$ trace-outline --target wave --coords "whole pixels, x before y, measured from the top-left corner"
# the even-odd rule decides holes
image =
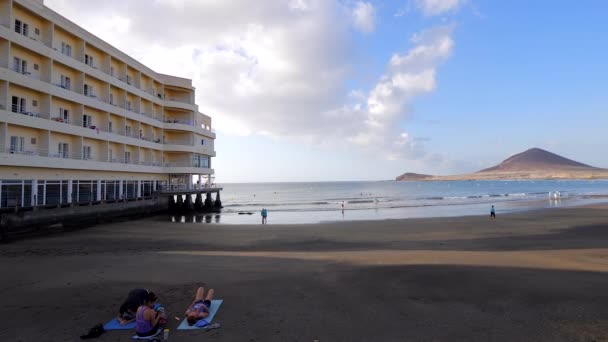
[[[354,200],[350,201],[347,201],[347,203],[352,204],[359,204],[372,203],[376,202],[373,200]]]

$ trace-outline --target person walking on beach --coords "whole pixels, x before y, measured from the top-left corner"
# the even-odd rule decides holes
[[[496,218],[495,209],[493,204],[491,207],[490,217],[492,218]]]
[[[267,218],[268,214],[267,209],[263,208],[261,212],[262,220],[262,224],[266,224],[267,222]]]

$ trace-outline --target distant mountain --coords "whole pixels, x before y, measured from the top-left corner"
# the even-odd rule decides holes
[[[405,173],[395,178],[398,181],[419,181],[434,177],[431,175],[412,173]]]
[[[495,166],[470,174],[446,176],[438,176],[424,175],[412,173],[406,173],[396,178],[396,180],[423,181],[428,180],[494,180],[517,179],[604,179],[608,178],[608,169],[604,169],[590,166],[558,155],[539,148],[532,148],[528,150],[512,156]]]
[[[512,156],[495,166],[479,171],[480,172],[490,172],[537,171],[561,171],[592,170],[597,170],[599,169],[588,165],[568,159],[558,155],[539,148],[532,148],[528,150]]]

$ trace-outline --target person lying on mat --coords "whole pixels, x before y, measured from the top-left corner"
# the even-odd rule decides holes
[[[209,289],[205,297],[205,290],[203,287],[199,287],[196,292],[194,300],[187,310],[185,314],[187,318],[187,321],[190,326],[194,325],[198,321],[205,318],[209,315],[211,303],[214,293],[214,289]]]
[[[161,318],[159,312],[153,309],[155,305],[157,299],[156,295],[152,292],[150,292],[143,305],[138,308],[136,315],[136,334],[141,337],[145,337],[155,335],[159,328],[159,322]]]
[[[120,307],[117,318],[119,322],[123,325],[134,321],[136,312],[139,307],[144,304],[144,302],[147,298],[150,292],[146,289],[132,289],[129,293],[127,298]]]

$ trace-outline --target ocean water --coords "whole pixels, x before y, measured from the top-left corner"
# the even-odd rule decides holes
[[[494,205],[498,215],[514,211],[565,206],[569,206],[608,201],[608,181],[602,180],[542,180],[540,181],[462,181],[406,182],[385,181],[371,182],[331,182],[222,184],[223,189],[221,196],[224,207],[221,214],[180,216],[171,217],[172,221],[181,222],[224,223],[230,224],[261,223],[260,212],[263,207],[269,211],[268,224],[277,223],[302,224],[329,221],[395,219],[404,218],[479,215],[489,214],[490,206]],[[556,199],[555,192],[559,193]]]

